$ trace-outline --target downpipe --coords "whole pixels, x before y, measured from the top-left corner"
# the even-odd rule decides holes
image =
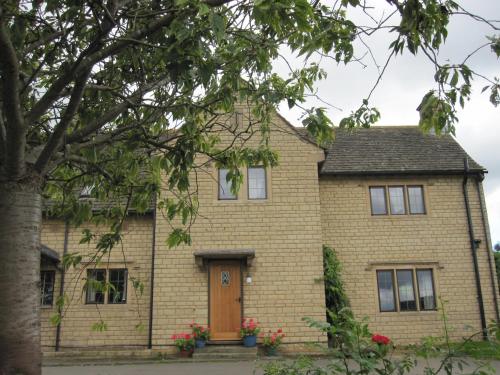
[[[464,176],[462,185],[463,187],[463,193],[467,219],[471,253],[473,260],[474,273],[475,279],[481,324],[482,336],[483,340],[488,340],[486,321],[484,307],[478,261],[477,256],[477,248],[478,244],[475,240],[473,224],[467,187],[469,172],[468,158],[464,158]]]

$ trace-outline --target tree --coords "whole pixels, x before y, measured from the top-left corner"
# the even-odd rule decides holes
[[[498,283],[500,286],[500,243],[496,243],[494,247],[494,256],[496,271]]]
[[[354,57],[354,42],[359,36],[388,27],[388,18],[367,26],[357,25],[348,18],[346,10],[353,7],[367,13],[371,9],[359,0],[343,0],[338,2],[297,0],[193,0],[23,1],[3,0],[0,8],[0,373],[40,374],[39,289],[39,237],[43,195],[58,203],[50,211],[78,224],[91,221],[109,224],[110,232],[97,239],[96,258],[104,257],[120,240],[123,220],[128,208],[145,209],[153,196],[158,197],[161,173],[167,177],[169,190],[176,192],[176,199],[159,199],[158,204],[171,220],[179,216],[184,226],[174,228],[167,242],[172,246],[189,240],[189,225],[196,213],[196,196],[189,192],[190,176],[200,167],[196,161],[200,154],[230,169],[228,176],[237,190],[241,178],[237,167],[254,163],[276,165],[276,155],[268,146],[270,115],[280,102],[286,101],[290,107],[299,106],[313,89],[314,83],[326,75],[317,62],[318,56],[329,55],[338,62],[349,63]],[[420,106],[421,127],[439,132],[453,131],[456,103],[463,105],[470,92],[471,79],[477,74],[463,62],[456,65],[438,63],[436,52],[446,37],[449,19],[455,14],[466,14],[498,31],[496,23],[468,13],[455,2],[447,0],[388,0],[398,18],[391,29],[395,40],[389,47],[390,58],[405,51],[425,54],[436,68],[437,89],[426,94]],[[305,109],[304,125],[321,143],[331,140],[331,124],[322,108]],[[378,110],[369,107],[368,97],[360,107],[339,124],[346,127],[369,126],[379,118]],[[308,63],[283,77],[273,72],[273,60],[282,57],[281,49],[285,47]],[[245,131],[228,126],[226,120],[237,102],[252,103],[252,117]],[[96,214],[74,193],[84,186],[90,189],[92,197],[117,203]],[[485,77],[493,104],[499,103],[499,81]],[[227,148],[219,144],[221,128],[231,133],[235,141]],[[244,140],[255,133],[261,134],[263,140],[257,148],[246,147]],[[500,39],[493,35],[485,46],[500,55]],[[78,263],[78,256],[62,260],[66,265]],[[90,241],[95,235],[85,230],[83,241]]]

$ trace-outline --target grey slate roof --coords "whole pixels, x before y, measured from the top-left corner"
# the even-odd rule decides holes
[[[453,174],[463,173],[464,167],[464,157],[468,158],[470,171],[483,173],[487,171],[469,156],[451,135],[436,136],[431,134],[424,134],[417,126],[374,126],[368,129],[362,128],[349,131],[344,129],[336,129],[335,141],[326,149],[326,158],[321,167],[320,175],[394,174],[421,174],[430,173]]]

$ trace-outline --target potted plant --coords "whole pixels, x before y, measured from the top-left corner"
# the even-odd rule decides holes
[[[243,318],[240,333],[241,338],[242,336],[244,347],[256,347],[256,340],[257,336],[260,331],[260,327],[259,329],[257,323],[253,318],[247,319]]]
[[[193,335],[189,333],[182,333],[178,334],[171,335],[171,339],[174,340],[174,344],[177,348],[179,352],[179,357],[191,357],[193,353],[195,343]]]
[[[204,327],[195,323],[193,323],[190,325],[192,329],[192,334],[194,338],[195,342],[195,347],[197,348],[201,348],[205,347],[206,341],[210,340],[210,328],[208,327]]]
[[[264,347],[266,355],[271,356],[272,356],[276,355],[277,349],[280,344],[281,346],[282,340],[285,336],[285,335],[280,327],[276,332],[272,332],[270,331],[264,336],[263,337],[263,341],[262,343]]]

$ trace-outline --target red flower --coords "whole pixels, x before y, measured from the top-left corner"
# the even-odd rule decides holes
[[[373,340],[371,341],[380,345],[388,345],[391,341],[388,337],[378,334],[373,334],[371,340]]]
[[[281,334],[283,332],[281,328],[280,327],[277,331],[278,334]]]

